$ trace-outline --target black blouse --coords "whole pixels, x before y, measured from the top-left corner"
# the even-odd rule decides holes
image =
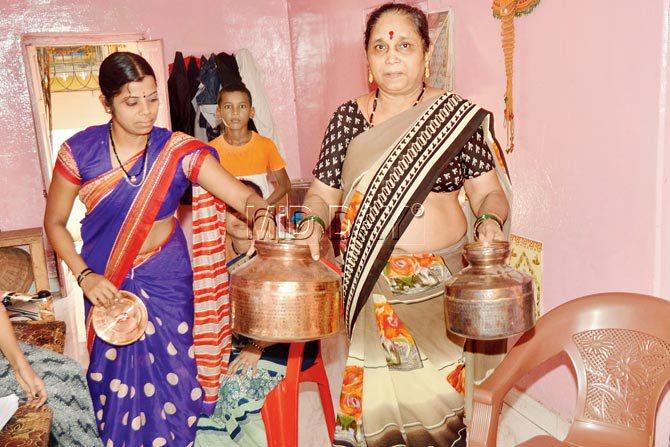
[[[319,159],[313,171],[315,178],[325,184],[334,188],[342,189],[341,180],[342,169],[349,143],[359,134],[370,128],[369,124],[360,110],[356,101],[352,100],[340,106],[335,112],[328,125],[323,141]],[[432,188],[432,192],[452,192],[460,189],[466,179],[472,179],[492,170],[494,166],[493,156],[485,142],[481,126],[467,142],[459,153],[445,167]]]

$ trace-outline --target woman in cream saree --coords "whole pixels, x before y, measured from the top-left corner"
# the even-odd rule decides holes
[[[344,315],[350,342],[339,405],[334,445],[357,447],[409,446],[414,447],[448,447],[464,441],[464,415],[472,386],[496,366],[504,349],[500,343],[482,347],[448,333],[444,321],[443,281],[462,268],[461,248],[477,227],[480,239],[504,238],[509,225],[509,183],[504,160],[493,135],[492,114],[457,95],[430,88],[424,82],[431,51],[425,15],[419,10],[401,3],[384,4],[369,15],[365,38],[371,80],[379,86],[375,91],[339,106],[329,123],[314,173],[315,179],[303,203],[308,215],[302,222],[303,241],[316,254],[318,240],[333,217],[331,209],[342,206],[343,291]]]
[[[462,268],[461,250],[467,236],[446,248],[419,253],[393,252],[394,244],[412,220],[421,217],[421,204],[429,192],[439,168],[460,157],[462,162],[487,148],[501,157],[482,157],[473,163],[492,161],[496,167],[504,161],[490,131],[490,114],[454,94],[443,94],[356,136],[349,145],[342,173],[345,209],[342,231],[345,242],[343,289],[346,304],[345,317],[351,332],[351,342],[342,388],[336,438],[338,445],[361,445],[364,437],[368,446],[407,445],[417,446],[450,445],[458,439],[463,424],[466,360],[464,352],[465,340],[449,333],[445,328],[443,282]],[[497,365],[497,357],[478,354],[468,356],[488,369]],[[507,184],[505,171],[499,170],[500,183]],[[467,145],[475,147],[474,155],[469,155]],[[376,222],[369,228],[365,222]]]
[[[486,355],[472,344],[464,354],[465,340],[448,333],[445,327],[443,281],[464,267],[460,250],[469,237],[465,233],[450,246],[426,251],[406,251],[399,242],[412,221],[419,222],[432,202],[427,196],[443,184],[458,184],[488,172],[494,175],[507,195],[510,190],[503,157],[493,136],[491,114],[454,94],[445,93],[421,103],[372,128],[364,123],[348,143],[341,170],[342,203],[343,295],[345,302],[345,317],[351,342],[344,375],[336,428],[336,445],[377,447],[395,445],[422,446],[449,446],[462,437],[466,370],[470,387],[499,362],[499,355]],[[338,132],[360,112],[353,101],[339,108],[331,122],[329,135]],[[326,143],[315,172],[318,182],[328,181],[328,170],[339,169],[326,161],[333,154]],[[427,246],[434,232],[442,231],[440,227],[427,226],[423,229]],[[445,176],[445,167],[459,170],[459,175]],[[474,215],[467,204],[464,208],[468,220],[474,222]],[[316,204],[314,190],[306,198],[306,203]],[[487,346],[495,351],[501,346]]]

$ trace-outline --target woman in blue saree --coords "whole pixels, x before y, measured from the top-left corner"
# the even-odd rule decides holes
[[[112,118],[109,124],[91,127],[77,134],[64,143],[59,152],[47,201],[45,228],[52,246],[77,277],[87,299],[86,310],[88,317],[92,305],[106,307],[124,290],[135,293],[147,306],[149,319],[145,334],[136,342],[126,346],[114,346],[96,337],[89,324],[88,339],[90,362],[87,377],[102,441],[107,446],[192,446],[199,414],[213,411],[221,378],[226,372],[231,347],[227,273],[223,240],[225,233],[225,203],[242,212],[252,207],[257,210],[255,224],[273,237],[271,213],[263,199],[252,193],[221,167],[212,148],[184,134],[154,127],[158,109],[157,87],[153,70],[143,58],[131,53],[117,52],[105,59],[100,68],[101,102]],[[174,216],[179,200],[191,181],[193,185],[193,266],[190,260],[185,238]],[[65,226],[77,194],[88,210],[82,222],[83,249],[79,255]]]

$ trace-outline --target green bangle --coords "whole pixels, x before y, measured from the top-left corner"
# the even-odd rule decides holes
[[[300,228],[304,223],[309,221],[313,221],[319,224],[322,228],[325,234],[326,230],[326,225],[324,221],[317,215],[312,214],[314,215],[309,215],[305,217],[299,222],[298,227]]]
[[[500,217],[492,213],[482,213],[476,220],[474,226],[474,231],[476,235],[479,227],[485,220],[491,220],[495,221],[498,225],[502,232],[504,228],[504,223]]]

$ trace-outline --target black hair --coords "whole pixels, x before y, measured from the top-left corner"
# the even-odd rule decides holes
[[[369,16],[366,24],[365,35],[365,48],[367,50],[373,28],[385,13],[390,12],[406,15],[413,23],[422,41],[424,51],[428,51],[430,44],[430,38],[427,18],[424,12],[413,6],[403,3],[385,3],[373,11]]]
[[[235,83],[230,83],[223,86],[220,91],[218,95],[217,101],[217,105],[219,105],[222,99],[224,93],[239,92],[243,93],[247,95],[249,102],[250,107],[253,105],[251,92],[248,89],[243,82],[233,82]]]
[[[147,61],[141,56],[134,53],[126,52],[115,52],[106,57],[100,65],[98,82],[102,93],[109,105],[111,105],[113,99],[127,83],[140,81],[148,75],[156,79],[153,69]]]
[[[263,193],[262,190],[259,185],[252,181],[245,179],[240,179],[240,181],[251,189],[261,197],[263,197]]]

